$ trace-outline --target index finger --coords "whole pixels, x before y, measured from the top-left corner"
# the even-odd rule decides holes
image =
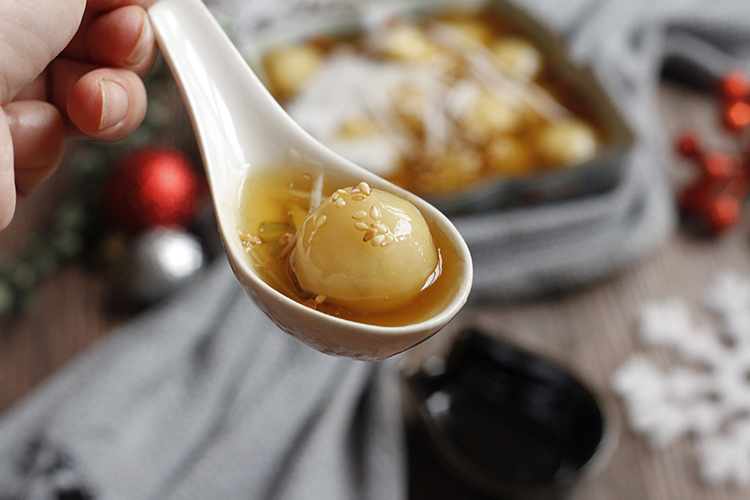
[[[78,30],[61,55],[66,58],[135,70],[142,76],[147,73],[156,53],[156,48],[148,17],[141,4],[153,3],[157,0],[140,1],[125,0],[90,0]],[[143,46],[137,61],[129,60],[137,45]],[[93,10],[92,4],[107,6],[114,4],[123,4],[111,9]]]

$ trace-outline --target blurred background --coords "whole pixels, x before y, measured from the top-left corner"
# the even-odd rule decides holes
[[[619,258],[606,246],[591,242],[591,255],[578,255],[580,262],[562,267],[529,264],[523,277],[502,273],[478,284],[478,293],[457,319],[443,332],[399,358],[403,366],[420,366],[448,352],[456,335],[469,326],[565,366],[600,397],[607,419],[616,431],[607,436],[607,454],[598,470],[575,487],[572,499],[747,499],[749,486],[742,483],[742,469],[712,483],[699,474],[701,456],[696,436],[682,435],[663,447],[654,447],[644,431],[632,428],[627,405],[613,390],[613,374],[635,355],[644,354],[664,368],[679,362],[674,346],[649,346],[639,335],[639,320],[644,307],[674,296],[686,301],[699,322],[717,321],[703,305],[705,294],[717,277],[728,270],[740,277],[750,277],[750,224],[743,209],[744,184],[732,192],[729,209],[716,200],[720,189],[705,179],[707,169],[730,169],[719,180],[742,177],[750,162],[746,126],[727,126],[727,89],[698,69],[678,64],[669,74],[658,74],[645,102],[652,107],[645,115],[626,113],[625,123],[633,130],[636,143],[654,141],[658,150],[649,159],[655,183],[665,182],[668,207],[655,231],[644,245]],[[162,61],[146,82],[152,102],[146,122],[130,139],[114,144],[73,143],[59,171],[37,192],[20,203],[13,224],[0,234],[0,411],[8,411],[119,325],[126,324],[159,304],[179,297],[179,291],[216,259],[224,259],[215,228],[197,146],[174,83]],[[482,499],[455,480],[416,423],[418,417],[408,402],[403,409],[408,432],[409,498]],[[616,190],[619,177],[589,191],[563,186],[558,192],[544,186],[548,198],[528,193],[493,206],[447,208],[470,236],[479,227],[472,218],[500,212],[500,219],[484,223],[523,224],[523,217],[502,218],[542,207],[542,214],[554,213],[555,203],[570,204]],[[487,267],[520,265],[511,258],[491,257],[520,250],[498,246],[496,254],[482,246],[479,259]],[[535,169],[510,173],[513,194],[526,189],[541,174]],[[213,7],[240,46],[247,49],[253,42],[221,14],[230,11],[229,3]],[[569,253],[565,227],[555,234],[538,258],[555,254],[555,243]],[[622,102],[604,77],[603,87],[618,110]],[[688,189],[711,188],[711,195],[689,197]],[[645,129],[632,116],[654,118]],[[750,462],[749,447],[737,459]],[[317,48],[333,43],[326,39],[315,41]],[[727,155],[716,160],[714,151]],[[749,25],[743,39],[750,39]]]

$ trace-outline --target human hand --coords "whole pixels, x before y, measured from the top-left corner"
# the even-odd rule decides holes
[[[155,39],[144,8],[156,0],[0,0],[0,231],[9,224],[15,210],[16,200],[30,193],[53,172],[61,158],[67,137],[82,136],[100,140],[118,140],[124,138],[142,122],[146,111],[146,92],[141,79],[150,71],[156,56]]]

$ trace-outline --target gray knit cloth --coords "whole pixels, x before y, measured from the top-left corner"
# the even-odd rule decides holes
[[[394,362],[366,363],[326,356],[301,345],[275,328],[243,294],[223,260],[209,267],[192,287],[115,331],[0,419],[0,499],[92,498],[106,500],[184,499],[331,500],[397,500],[406,498],[406,466],[397,371]],[[578,284],[609,274],[657,247],[669,235],[674,223],[670,192],[662,169],[668,145],[660,133],[655,104],[660,65],[668,51],[677,53],[684,68],[697,63],[706,74],[715,76],[737,61],[750,61],[750,4],[747,0],[657,1],[528,0],[522,3],[567,39],[574,59],[591,65],[638,136],[638,144],[621,185],[611,193],[550,206],[455,220],[476,257],[476,295],[494,298],[517,298]],[[212,6],[242,21],[264,13],[259,0],[213,2]],[[305,6],[310,1],[288,2]]]

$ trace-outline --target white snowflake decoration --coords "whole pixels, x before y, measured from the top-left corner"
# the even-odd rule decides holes
[[[733,483],[740,486],[750,486],[750,280],[735,273],[727,272],[718,277],[705,295],[705,306],[717,316],[719,327],[697,324],[692,317],[689,304],[684,300],[675,298],[644,306],[641,313],[640,332],[642,338],[648,345],[674,348],[682,362],[663,371],[643,354],[635,355],[615,371],[613,382],[615,390],[624,400],[631,426],[635,431],[644,435],[655,448],[663,448],[688,435],[696,436],[701,476],[709,483]]]

